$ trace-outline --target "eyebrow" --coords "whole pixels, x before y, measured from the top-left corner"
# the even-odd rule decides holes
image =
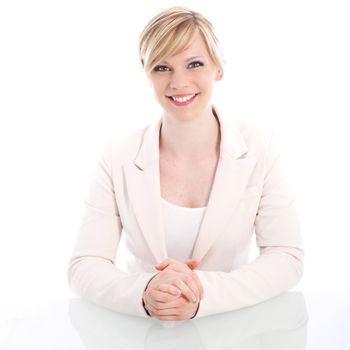
[[[190,61],[194,59],[203,58],[205,58],[205,56],[194,56],[189,58],[188,59],[187,57],[186,62]],[[167,61],[164,61],[164,63],[169,64]]]

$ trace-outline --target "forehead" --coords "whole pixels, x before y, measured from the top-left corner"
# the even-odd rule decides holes
[[[172,56],[167,58],[164,62],[167,63],[168,61],[177,60],[182,60],[189,61],[193,59],[205,58],[209,58],[209,54],[204,40],[200,34],[196,34],[195,36],[190,42],[184,50]]]

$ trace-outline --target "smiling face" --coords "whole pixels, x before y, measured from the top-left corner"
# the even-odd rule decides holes
[[[147,75],[155,94],[156,98],[164,110],[165,114],[180,120],[190,120],[208,112],[214,83],[222,78],[222,74],[218,68],[211,59],[201,34],[197,33],[193,40],[186,50],[169,58],[163,62],[156,65],[152,71]]]

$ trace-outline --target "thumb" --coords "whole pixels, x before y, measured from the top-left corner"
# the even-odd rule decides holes
[[[172,258],[168,258],[162,262],[155,265],[154,265],[159,271],[159,269],[162,270],[171,264],[176,264],[180,262]]]
[[[161,271],[162,270],[166,268],[169,264],[169,262],[165,261],[166,262],[162,262],[158,264],[154,265],[156,269]]]
[[[192,259],[189,259],[185,261],[185,264],[187,264],[189,268],[193,270],[194,269],[195,269],[200,265],[200,261]]]

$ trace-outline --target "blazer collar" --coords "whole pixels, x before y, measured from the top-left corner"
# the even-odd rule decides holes
[[[205,270],[205,262],[211,254],[207,254],[220,234],[227,231],[227,224],[235,214],[235,208],[246,185],[256,162],[256,157],[242,157],[248,149],[243,137],[240,132],[237,122],[225,119],[214,105],[213,110],[219,119],[221,135],[220,155],[208,203],[193,250],[192,258],[201,261],[201,267]],[[133,163],[128,163],[123,166],[127,193],[137,221],[146,242],[154,257],[154,263],[162,262],[168,257],[165,238],[160,187],[159,154],[159,132],[162,120],[149,127],[145,131],[141,146]]]

